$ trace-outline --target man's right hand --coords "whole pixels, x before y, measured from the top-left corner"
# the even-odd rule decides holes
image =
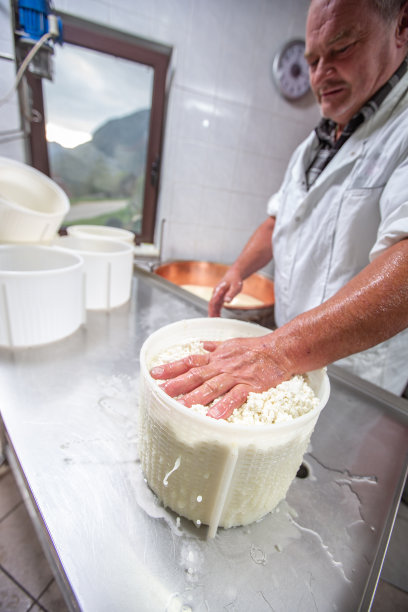
[[[211,317],[219,317],[224,303],[229,303],[242,289],[243,281],[239,273],[232,267],[231,267],[224,276],[222,280],[215,286],[208,308],[208,315]]]
[[[208,315],[211,317],[217,317],[221,315],[221,310],[224,303],[229,304],[235,296],[241,292],[244,279],[248,278],[250,275],[269,263],[272,258],[272,236],[275,224],[275,217],[268,217],[252,235],[237,260],[231,266],[222,279],[215,287],[208,308]]]

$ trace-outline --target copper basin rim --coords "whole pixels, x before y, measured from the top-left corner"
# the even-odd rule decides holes
[[[179,286],[185,285],[214,286],[220,281],[228,269],[228,265],[204,261],[193,261],[184,260],[165,263],[154,268],[153,272],[170,282]],[[242,292],[255,298],[263,302],[263,306],[251,307],[240,307],[239,309],[226,305],[224,306],[230,310],[260,310],[273,307],[274,303],[274,282],[259,274],[253,274],[245,280],[243,284]]]

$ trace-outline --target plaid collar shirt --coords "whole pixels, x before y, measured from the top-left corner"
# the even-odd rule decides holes
[[[342,146],[358,127],[362,123],[368,120],[378,109],[382,102],[399,81],[408,69],[408,58],[406,58],[392,76],[351,119],[345,126],[339,139],[335,139],[337,124],[332,120],[323,118],[318,125],[315,130],[319,143],[315,156],[306,171],[306,181],[308,190],[311,187],[317,178]]]

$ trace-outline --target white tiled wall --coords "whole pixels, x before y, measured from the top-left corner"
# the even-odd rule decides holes
[[[168,0],[53,0],[56,9],[172,46],[174,50],[172,61],[173,78],[169,94],[158,218],[165,218],[163,248],[163,259],[202,259],[231,263],[252,232],[264,218],[267,199],[278,188],[289,157],[295,146],[307,135],[318,119],[318,111],[311,94],[296,104],[288,103],[279,96],[271,78],[271,63],[275,51],[291,37],[303,37],[308,0]],[[0,128],[4,124],[1,113]],[[9,0],[0,0],[2,6]]]

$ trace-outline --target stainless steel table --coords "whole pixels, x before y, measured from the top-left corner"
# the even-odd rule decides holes
[[[183,318],[205,316],[204,301],[176,290],[143,270],[135,270],[131,302],[111,312],[89,312],[87,325],[65,340],[42,347],[13,351],[0,349],[1,412],[7,456],[19,480],[37,530],[70,609],[87,612],[224,611],[232,612],[345,611],[368,610],[371,602],[392,527],[407,470],[408,423],[407,402],[332,367],[328,369],[332,387],[330,399],[320,418],[304,461],[308,475],[294,481],[284,502],[264,519],[250,526],[219,531],[214,540],[206,541],[206,527],[199,528],[163,508],[145,484],[138,460],[137,443],[139,352],[143,340],[158,327]]]

